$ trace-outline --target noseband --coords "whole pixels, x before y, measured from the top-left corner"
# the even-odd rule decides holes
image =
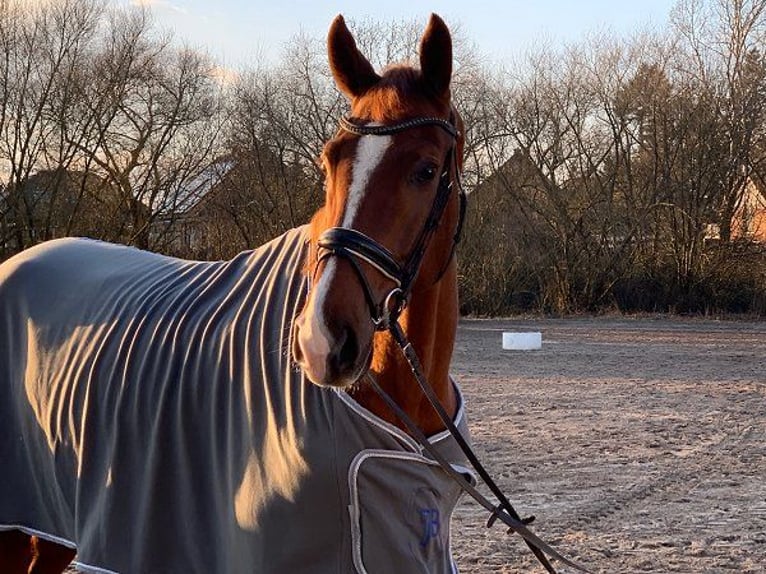
[[[440,280],[453,257],[461,235],[466,202],[458,172],[456,139],[458,135],[453,119],[449,121],[434,117],[421,117],[390,125],[360,125],[345,117],[340,119],[340,129],[359,136],[387,136],[418,127],[429,126],[439,127],[452,137],[453,142],[446,155],[437,190],[430,212],[409,255],[404,263],[400,263],[387,248],[363,233],[349,227],[331,227],[319,235],[317,265],[332,256],[342,257],[350,263],[360,280],[376,330],[386,330],[398,317],[406,305],[428,245],[439,223],[450,198],[453,187],[457,187],[460,204],[459,217],[450,253],[436,280]],[[367,277],[360,264],[360,260],[366,262],[394,284],[394,288],[380,301],[376,300]],[[450,176],[454,165],[455,177]]]

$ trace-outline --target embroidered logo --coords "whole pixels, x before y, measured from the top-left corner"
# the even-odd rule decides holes
[[[432,539],[438,539],[440,531],[440,514],[438,508],[424,508],[419,510],[423,528],[420,543],[421,547],[426,547]]]

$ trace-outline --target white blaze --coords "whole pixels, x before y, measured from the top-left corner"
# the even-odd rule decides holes
[[[315,366],[314,373],[319,379],[323,378],[326,365],[326,359],[331,347],[329,334],[323,311],[324,302],[336,269],[335,259],[329,259],[321,278],[314,287],[314,295],[307,308],[308,322],[301,331],[300,338],[301,347],[310,364]],[[351,227],[363,198],[372,173],[380,163],[392,140],[390,136],[370,136],[360,137],[357,147],[352,170],[345,212],[341,226]]]
[[[330,259],[321,278],[314,287],[314,296],[309,301],[306,311],[307,322],[304,322],[299,334],[299,344],[309,364],[313,366],[312,374],[320,381],[325,377],[326,359],[330,350],[329,335],[324,318],[322,305],[327,294],[329,283],[329,279],[334,273],[336,263],[334,259]]]
[[[346,208],[342,224],[345,227],[351,227],[367,187],[371,175],[380,163],[392,140],[391,136],[379,136],[369,135],[361,137],[358,143],[352,171],[351,183],[349,187]]]

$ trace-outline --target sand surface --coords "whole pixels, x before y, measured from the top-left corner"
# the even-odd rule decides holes
[[[463,321],[459,331],[453,370],[465,392],[476,451],[522,515],[534,514],[538,518],[532,528],[547,541],[596,572],[640,573],[766,573],[766,323],[663,319],[578,319],[518,321],[488,320]],[[465,497],[453,519],[453,546],[462,574],[544,572],[517,536],[506,535],[500,526],[486,530],[486,512]],[[501,331],[541,331],[544,345],[540,351],[502,351]]]

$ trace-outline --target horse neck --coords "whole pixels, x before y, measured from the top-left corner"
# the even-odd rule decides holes
[[[457,396],[449,375],[449,370],[455,337],[458,316],[456,264],[453,260],[444,276],[432,287],[421,290],[413,290],[409,304],[400,318],[400,324],[421,361],[426,379],[434,390],[448,413],[454,416],[457,409]],[[379,384],[416,423],[428,437],[446,428],[414,380],[410,367],[389,332],[376,333],[375,348],[371,369]],[[358,402],[378,416],[402,429],[406,430],[391,410],[369,386],[361,385],[353,394]]]

